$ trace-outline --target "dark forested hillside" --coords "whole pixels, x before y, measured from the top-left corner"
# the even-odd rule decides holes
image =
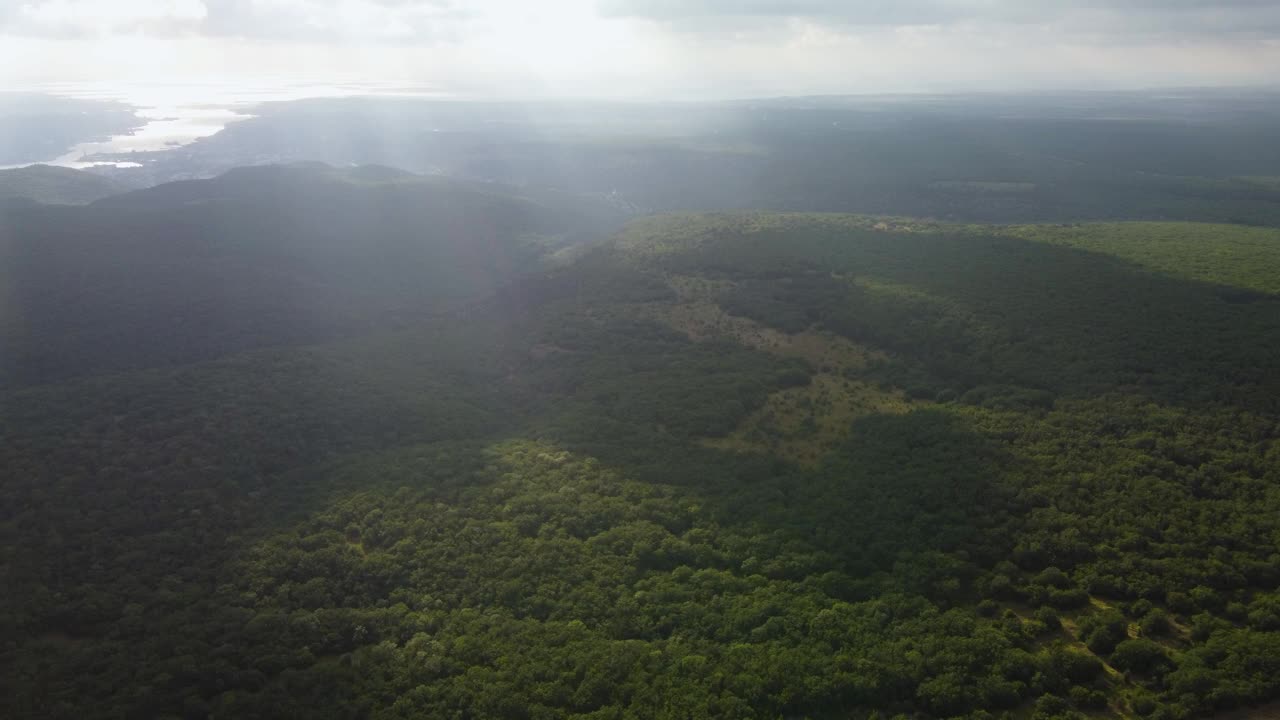
[[[196,361],[251,348],[331,339],[410,323],[451,303],[480,299],[555,254],[606,233],[615,219],[611,213],[587,202],[532,200],[503,193],[501,188],[480,188],[372,168],[341,170],[314,166],[244,168],[211,180],[175,183],[107,198],[85,208],[13,207],[0,214],[0,268],[8,301],[3,330],[7,348],[0,362],[0,384],[26,384],[106,371]]]
[[[14,198],[24,199],[47,204],[86,204],[114,194],[125,192],[129,188],[114,180],[83,171],[45,165],[34,165],[28,167],[0,170],[0,202]]]
[[[1163,720],[1203,717],[1280,698],[1280,231],[1186,223],[988,227],[834,215],[682,215],[645,220],[564,262],[535,264],[580,231],[581,212],[417,180],[356,178],[315,168],[270,170],[113,199],[83,210],[17,210],[6,217],[6,285],[6,342],[56,356],[4,355],[22,383],[0,393],[0,679],[0,716],[23,718],[552,718],[1141,717]],[[146,306],[189,308],[199,333]],[[190,351],[190,337],[228,338]]]

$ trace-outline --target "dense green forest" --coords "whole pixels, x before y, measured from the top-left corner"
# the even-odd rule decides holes
[[[392,237],[358,235],[393,260],[359,267],[324,244],[352,230],[351,207],[384,217],[383,193],[425,192],[387,177],[335,179],[321,172],[338,210],[276,234],[225,186],[168,186],[82,211],[14,210],[6,247],[45,281],[6,305],[5,342],[41,326],[79,361],[58,376],[13,370],[0,397],[0,679],[0,716],[20,718],[558,718],[1137,717],[1173,720],[1211,715],[1280,698],[1280,230],[1186,223],[982,226],[838,215],[741,214],[668,216],[635,221],[608,242],[588,247],[568,240],[592,214],[463,187],[434,202],[429,238],[450,238],[448,212],[483,202],[505,207],[486,258],[533,259],[536,271],[464,276],[415,247],[418,267],[436,268],[414,305],[358,304],[360,322],[289,338],[275,333],[300,317],[283,313],[254,336],[254,318],[311,286],[309,298],[404,297]],[[255,337],[147,363],[119,349],[182,325],[181,317],[132,310],[113,281],[111,255],[58,254],[77,234],[56,224],[93,222],[120,253],[161,214],[216,212],[245,232],[189,240],[258,292],[253,308],[208,299],[230,331]],[[101,293],[74,297],[54,281],[63,272],[102,277]],[[289,283],[255,283],[243,268],[265,268]],[[119,299],[90,320],[84,300]],[[262,236],[275,241],[243,248],[223,238]],[[45,243],[18,244],[40,222]],[[317,255],[288,255],[303,240]]]

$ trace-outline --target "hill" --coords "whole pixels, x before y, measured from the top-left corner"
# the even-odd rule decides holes
[[[596,237],[616,221],[591,203],[568,198],[554,206],[500,192],[429,178],[405,179],[367,170],[341,171],[323,166],[245,168],[210,180],[173,183],[106,198],[83,208],[12,207],[0,225],[0,255],[11,273],[8,291],[14,299],[4,330],[8,343],[0,383],[44,382],[86,373],[195,361],[255,347],[329,339],[397,325],[445,306],[483,296],[555,254]]]
[[[127,191],[127,187],[111,179],[83,171],[45,165],[33,165],[21,168],[0,170],[0,199],[23,198],[46,204],[86,204],[105,197]]]
[[[618,202],[655,212],[759,209],[907,215],[969,222],[1004,223],[1118,220],[1174,220],[1280,226],[1280,103],[1271,91],[1243,91],[1237,95],[1188,90],[1174,98],[1158,93],[1075,93],[1026,96],[992,94],[747,100],[731,103],[502,103],[426,98],[324,98],[265,104],[251,118],[190,145],[149,154],[138,172],[157,179],[208,174],[262,157],[322,159],[336,165],[378,163],[452,176],[583,193],[607,193]]]
[[[1275,231],[1196,223],[991,227],[839,215],[732,214],[647,218],[570,262],[506,278],[488,298],[321,342],[287,343],[192,362],[6,390],[0,399],[3,578],[0,708],[7,717],[852,717],[1200,717],[1277,697],[1280,677],[1280,456],[1280,321]],[[239,201],[226,179],[84,210],[144,229],[152,201],[171,213]],[[329,245],[385,248],[387,236],[322,234],[354,209],[395,219],[385,204],[364,197],[306,227],[307,249],[324,269]],[[262,263],[256,244],[207,239],[232,277]],[[498,203],[492,227],[522,229],[541,214]],[[261,190],[290,208],[289,184],[271,169]],[[46,267],[76,267],[77,255],[45,257]],[[452,201],[420,220],[447,225]],[[302,234],[268,243],[298,253]],[[181,281],[176,297],[200,291]]]

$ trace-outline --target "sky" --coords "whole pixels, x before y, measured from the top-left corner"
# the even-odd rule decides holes
[[[463,96],[530,97],[546,96],[681,99],[851,93],[1109,89],[1280,84],[1280,0],[162,0],[0,0],[0,88],[86,83],[249,84],[328,81],[431,89]]]

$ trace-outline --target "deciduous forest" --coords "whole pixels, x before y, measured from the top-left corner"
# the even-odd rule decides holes
[[[1178,221],[983,226],[858,215],[744,213],[663,215],[622,224],[605,209],[481,187],[356,172],[275,170],[107,198],[87,207],[13,206],[0,224],[6,283],[0,404],[0,716],[16,718],[851,718],[1200,718],[1280,698],[1280,230]],[[405,228],[424,228],[429,242],[402,243]]]

